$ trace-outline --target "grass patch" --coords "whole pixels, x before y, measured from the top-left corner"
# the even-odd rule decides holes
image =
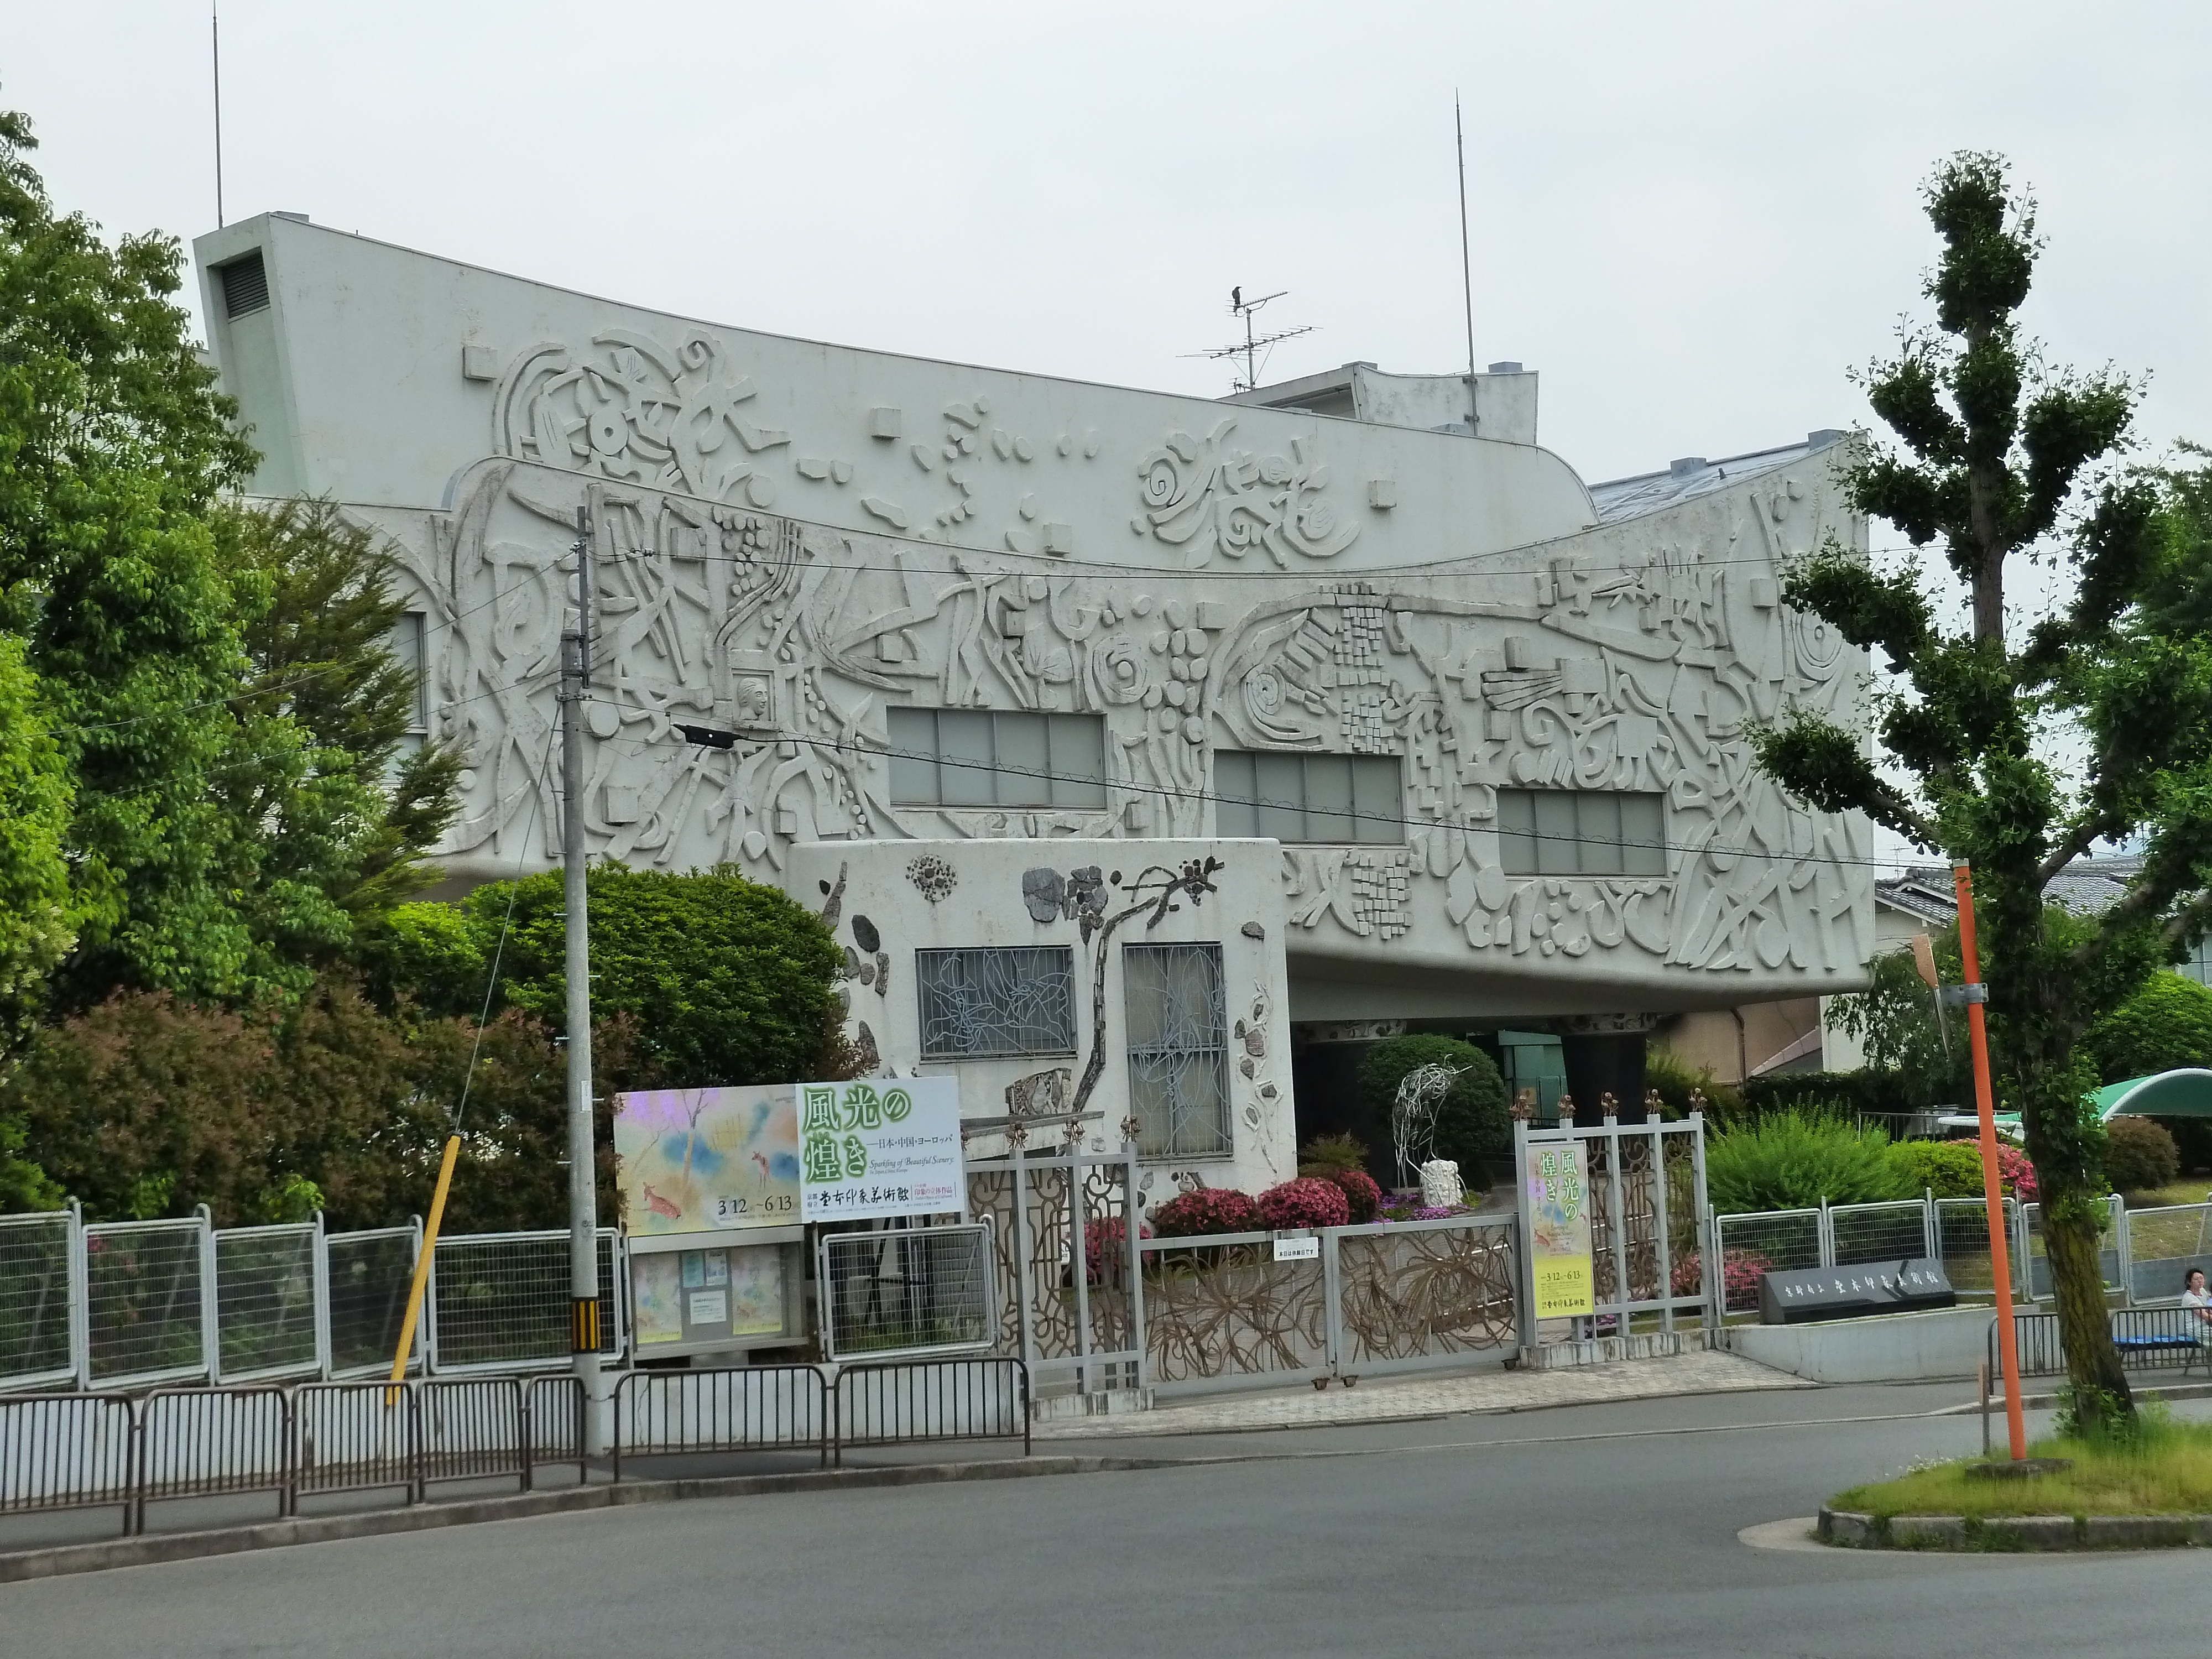
[[[2212,1198],[2212,1181],[2199,1174],[2159,1188],[2129,1194],[2126,1201],[2130,1209],[2201,1204]]]
[[[2212,1513],[2212,1425],[2172,1423],[2155,1403],[2144,1409],[2138,1433],[2130,1440],[2051,1438],[2032,1445],[2030,1455],[2070,1458],[2072,1469],[2027,1480],[1997,1480],[1970,1477],[1966,1471],[1978,1458],[1916,1468],[1893,1480],[1855,1487],[1834,1495],[1830,1508],[1887,1517],[1900,1515],[1955,1515],[1978,1518],[2050,1515],[2153,1515]]]

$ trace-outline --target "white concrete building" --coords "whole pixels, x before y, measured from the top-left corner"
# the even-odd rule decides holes
[[[328,494],[399,544],[420,600],[428,732],[465,746],[465,807],[444,855],[466,882],[549,865],[556,854],[555,682],[579,508],[590,521],[602,669],[589,710],[591,842],[605,856],[672,870],[726,863],[835,914],[853,966],[853,1028],[887,1069],[960,1069],[973,1116],[1072,1089],[1109,1139],[1125,1110],[1161,1168],[1255,1188],[1290,1173],[1297,1127],[1330,1127],[1346,1083],[1329,1044],[1403,1027],[1553,1034],[1577,1096],[1639,1098],[1643,1034],[1660,1015],[1854,989],[1874,939],[1866,826],[1796,809],[1753,769],[1746,734],[1793,701],[1848,712],[1864,663],[1827,625],[1778,604],[1777,570],[1827,537],[1864,545],[1830,477],[1841,434],[1594,487],[1535,442],[1536,377],[1504,363],[1467,378],[1384,376],[1364,364],[1222,404],[831,346],[659,314],[268,215],[198,240],[211,349],[264,457],[257,489]],[[1103,947],[1095,927],[1210,857],[1204,900],[1120,923]],[[737,734],[727,749],[684,741],[683,724]]]

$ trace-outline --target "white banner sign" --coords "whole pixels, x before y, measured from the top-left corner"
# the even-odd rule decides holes
[[[806,1222],[967,1212],[957,1081],[949,1078],[809,1084],[799,1085],[802,1218]]]

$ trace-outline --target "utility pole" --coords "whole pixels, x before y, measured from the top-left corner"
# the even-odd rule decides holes
[[[579,506],[576,514],[577,603],[575,628],[563,633],[562,668],[562,819],[567,1006],[567,1053],[573,1369],[586,1396],[586,1450],[600,1452],[598,1407],[600,1393],[601,1306],[598,1269],[586,844],[583,805],[586,776],[582,710],[592,678],[592,533],[588,507]]]

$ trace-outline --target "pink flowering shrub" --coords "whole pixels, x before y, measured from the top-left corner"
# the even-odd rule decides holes
[[[1997,1148],[1997,1159],[2001,1180],[2004,1189],[2023,1202],[2036,1202],[2039,1194],[2037,1177],[2032,1161],[2023,1151],[2000,1142]]]
[[[1362,1170],[1344,1169],[1333,1171],[1326,1177],[1343,1190],[1348,1203],[1350,1220],[1356,1224],[1375,1220],[1381,1207],[1382,1195],[1378,1183]]]
[[[1350,1201],[1345,1188],[1334,1181],[1316,1177],[1297,1177],[1266,1190],[1255,1202],[1261,1225],[1273,1230],[1340,1226],[1349,1224],[1351,1212]]]
[[[1200,1188],[1165,1202],[1152,1212],[1152,1231],[1159,1237],[1182,1237],[1256,1231],[1261,1227],[1254,1199],[1237,1189]]]
[[[1724,1308],[1738,1311],[1758,1307],[1759,1279],[1773,1267],[1771,1260],[1751,1249],[1727,1249],[1723,1253]],[[1689,1252],[1677,1262],[1671,1276],[1671,1291],[1674,1297],[1692,1297],[1700,1293],[1702,1266],[1698,1253]]]
[[[1120,1217],[1089,1220],[1085,1228],[1087,1279],[1091,1285],[1121,1281],[1126,1276],[1127,1263],[1127,1225]],[[1149,1238],[1154,1235],[1150,1226],[1140,1226],[1139,1238]]]

